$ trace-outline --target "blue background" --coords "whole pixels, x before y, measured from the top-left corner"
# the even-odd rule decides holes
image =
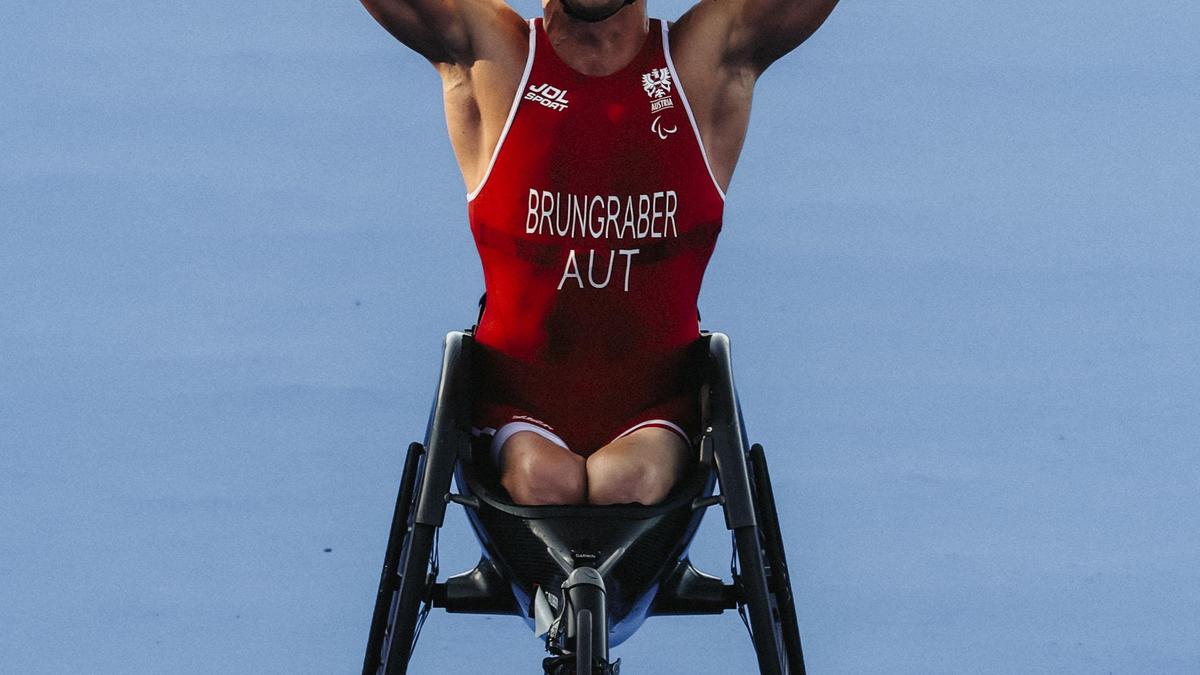
[[[1195,3],[928,2],[845,2],[817,35],[760,80],[750,131],[701,303],[706,325],[730,333],[751,434],[772,456],[810,668],[813,673],[1200,673],[1200,239],[1199,10]],[[0,15],[0,662],[8,673],[352,673],[359,667],[403,446],[421,434],[444,332],[471,324],[482,281],[465,220],[464,189],[448,147],[435,71],[380,30],[357,3],[237,2],[7,3]],[[750,673],[754,658],[737,617],[652,620],[617,652],[629,672]],[[519,620],[431,615],[414,672],[536,672],[542,649]],[[477,550],[457,513],[441,539],[445,570],[466,569]],[[727,568],[728,545],[718,518],[702,529],[694,557],[714,573]],[[677,17],[686,4],[653,0],[651,14]]]

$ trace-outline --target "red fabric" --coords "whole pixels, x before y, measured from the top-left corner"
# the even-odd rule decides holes
[[[590,77],[574,71],[557,56],[537,18],[533,63],[518,96],[519,102],[485,181],[468,205],[470,223],[483,266],[488,301],[476,332],[481,355],[477,419],[482,427],[498,420],[486,407],[504,405],[552,425],[577,453],[586,455],[655,406],[666,406],[681,421],[694,427],[694,378],[687,349],[699,336],[696,303],[703,275],[721,227],[724,199],[713,179],[663,48],[662,25],[654,18],[642,49],[625,68],[605,77]]]

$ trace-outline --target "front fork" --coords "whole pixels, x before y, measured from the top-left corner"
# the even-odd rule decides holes
[[[608,627],[606,591],[602,575],[592,567],[581,567],[573,570],[563,584],[563,607],[547,634],[547,650],[554,654],[543,661],[544,674],[549,675],[619,675],[619,662],[608,663]]]

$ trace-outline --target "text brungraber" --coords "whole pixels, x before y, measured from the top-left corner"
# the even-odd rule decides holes
[[[631,241],[678,237],[675,215],[678,208],[678,194],[672,190],[621,196],[613,195],[585,195],[530,189],[528,195],[528,208],[525,226],[525,233],[580,239],[627,240]],[[640,252],[639,248],[608,248],[608,259],[605,265],[603,251],[597,261],[596,248],[587,248],[587,275],[582,274],[580,261],[584,255],[584,249],[569,248],[558,287],[559,291],[568,283],[576,283],[579,287],[606,288],[612,280],[614,267],[624,264],[622,290],[628,291],[633,257]]]

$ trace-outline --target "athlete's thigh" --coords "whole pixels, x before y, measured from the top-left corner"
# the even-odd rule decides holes
[[[500,448],[500,464],[501,482],[515,502],[528,505],[545,504],[574,504],[582,502],[585,495],[585,482],[584,459],[541,435],[528,431],[520,431],[511,435]]]
[[[600,504],[631,503],[654,504],[663,500],[683,473],[691,456],[690,445],[676,432],[656,426],[648,426],[619,437],[592,454],[587,461],[588,497],[590,502]]]

